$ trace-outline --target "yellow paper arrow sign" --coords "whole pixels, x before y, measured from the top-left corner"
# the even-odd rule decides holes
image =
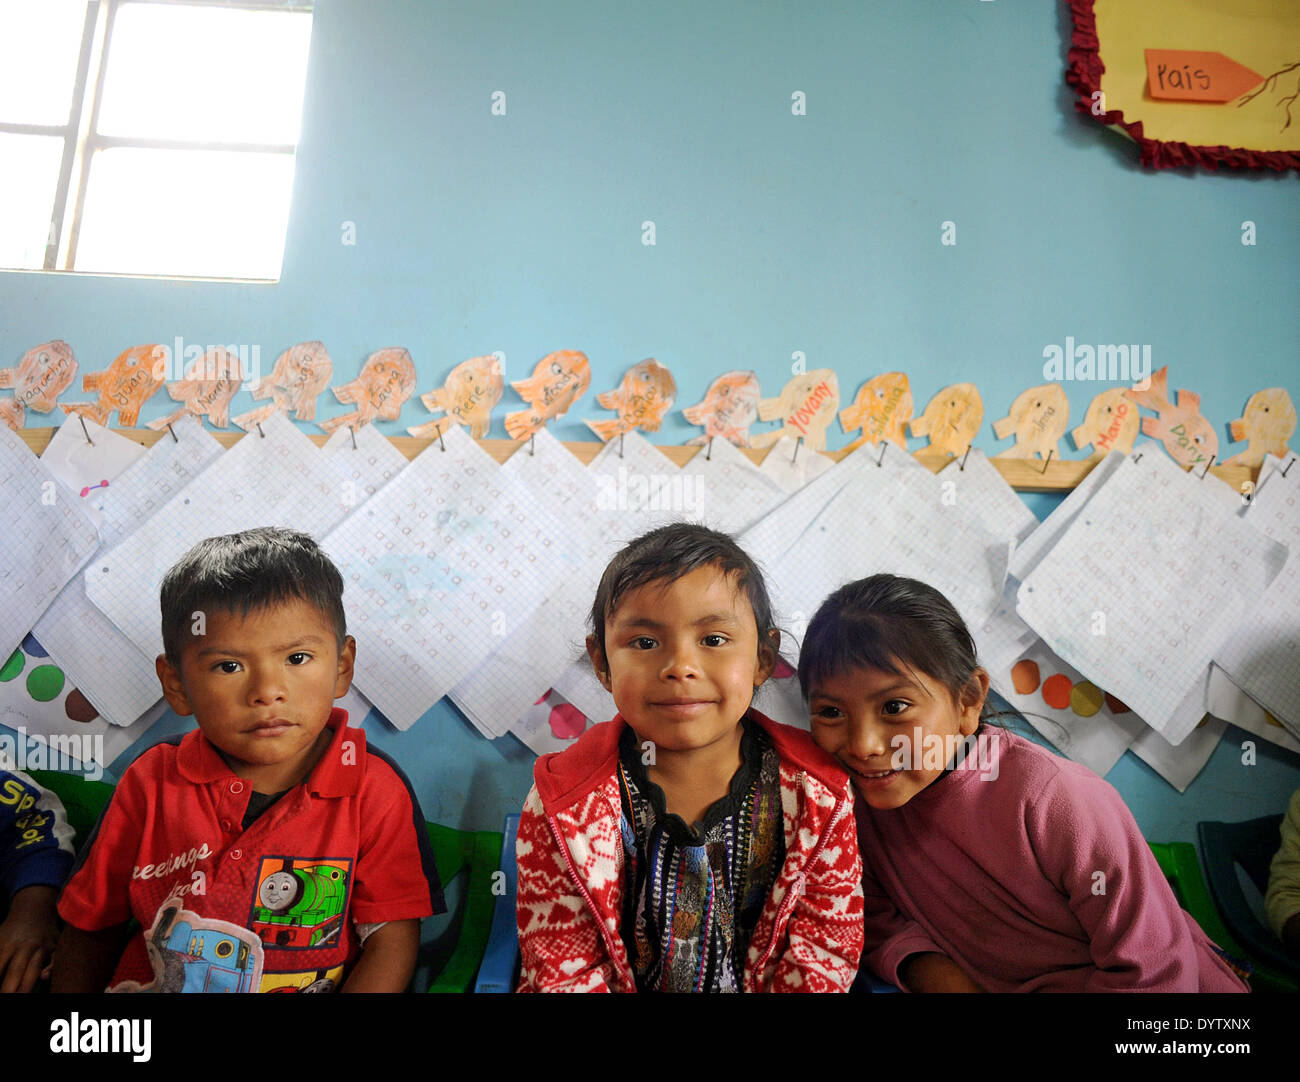
[[[1263,81],[1264,77],[1217,51],[1146,49],[1145,54],[1148,76],[1148,89],[1152,99],[1185,100],[1223,103],[1233,100]]]

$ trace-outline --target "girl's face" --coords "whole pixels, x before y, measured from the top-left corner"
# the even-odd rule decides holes
[[[629,591],[606,620],[603,658],[594,635],[588,638],[588,649],[600,681],[612,693],[620,713],[642,741],[651,741],[664,750],[691,752],[738,739],[740,720],[748,708],[754,691],[770,674],[775,658],[774,649],[761,649],[755,617],[746,593],[716,567],[704,566],[669,582],[657,581]]]
[[[814,741],[824,750],[833,755],[850,771],[855,788],[870,807],[881,810],[902,807],[941,775],[963,738],[975,734],[988,686],[988,674],[976,668],[971,689],[958,702],[944,685],[919,672],[912,672],[900,665],[900,674],[871,669],[854,669],[823,680],[812,692],[809,703]]]

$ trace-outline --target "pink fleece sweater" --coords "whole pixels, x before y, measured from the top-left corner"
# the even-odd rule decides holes
[[[901,808],[878,812],[857,801],[858,831],[865,871],[866,951],[862,961],[884,979],[898,984],[897,967],[908,955],[929,950],[945,954],[987,991],[1247,991],[1246,986],[1214,952],[1207,936],[1177,902],[1133,818],[1115,789],[1088,769],[1007,731],[992,727],[997,770],[958,769],[937,780]]]

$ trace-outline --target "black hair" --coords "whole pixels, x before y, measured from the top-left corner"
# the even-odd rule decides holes
[[[841,586],[821,604],[808,627],[801,649],[798,670],[801,691],[806,702],[821,681],[859,667],[899,674],[918,670],[948,689],[957,702],[968,687],[978,664],[974,642],[961,616],[943,594],[927,584],[914,579],[887,574],[879,574]]]
[[[194,612],[237,612],[245,619],[250,611],[297,598],[317,608],[333,625],[340,651],[346,639],[346,621],[342,602],[343,580],[336,566],[308,534],[284,528],[261,527],[234,534],[207,538],[191,548],[166,573],[160,590],[161,626],[165,657],[174,666],[179,667],[183,648],[190,640]]]
[[[774,629],[772,607],[761,571],[730,535],[693,523],[673,523],[652,530],[635,539],[613,557],[602,575],[590,615],[590,623],[602,657],[606,655],[605,622],[628,592],[650,583],[675,580],[701,567],[713,566],[726,576],[735,576],[736,587],[745,591],[754,614],[758,630],[759,649],[777,651],[768,632]]]

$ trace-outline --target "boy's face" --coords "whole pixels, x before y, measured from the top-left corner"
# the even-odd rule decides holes
[[[274,792],[294,786],[308,774],[329,738],[324,731],[334,700],[346,693],[351,684],[356,642],[349,636],[339,652],[332,624],[315,606],[297,599],[250,611],[247,617],[217,610],[205,612],[204,634],[191,636],[182,651],[179,670],[160,655],[155,663],[168,702],[178,715],[194,715],[198,725],[238,776],[250,780],[257,791]]]
[[[750,704],[754,690],[771,674],[775,659],[774,649],[766,645],[761,655],[755,617],[746,593],[717,568],[704,566],[672,581],[653,582],[628,592],[606,620],[604,658],[593,636],[588,638],[588,650],[601,683],[612,693],[620,713],[640,739],[668,751],[697,751],[737,737],[739,723]]]

